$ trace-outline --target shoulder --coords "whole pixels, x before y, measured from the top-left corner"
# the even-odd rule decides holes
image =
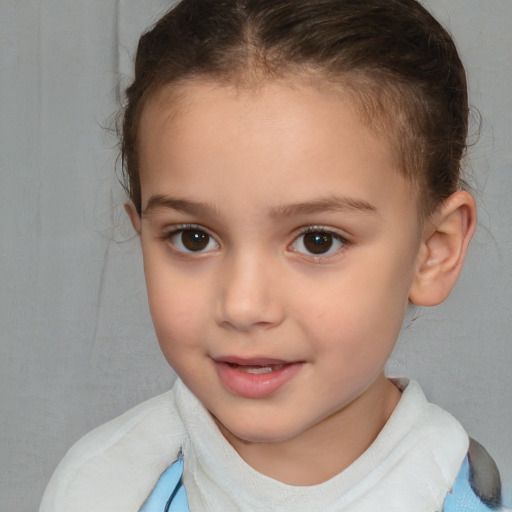
[[[88,512],[109,510],[109,512],[138,510],[160,474],[174,459],[186,437],[186,433],[175,407],[174,393],[172,390],[139,405],[87,434],[72,447],[58,466],[45,492],[41,505],[40,512],[88,511]]]
[[[393,488],[402,489],[401,493],[410,497],[409,501],[401,499],[405,504],[403,510],[414,508],[420,497],[424,506],[423,510],[441,510],[446,494],[451,488],[457,476],[468,449],[469,441],[468,435],[458,421],[450,414],[439,407],[428,402],[419,385],[415,381],[394,381],[403,391],[402,398],[385,428],[383,432],[393,437],[392,450],[386,460],[387,464],[393,464],[386,481],[393,483]]]
[[[436,504],[435,510],[442,510],[446,512],[472,511],[476,512],[495,511],[512,512],[501,505],[501,482],[498,468],[489,453],[477,442],[469,437],[458,421],[446,411],[427,401],[418,384],[414,381],[408,382],[396,382],[403,391],[403,403],[399,404],[402,424],[413,418],[409,426],[413,426],[406,438],[406,454],[409,464],[404,481],[410,476],[417,482],[423,480],[423,486],[433,492]]]
[[[498,469],[495,462],[482,445],[471,438],[468,454],[464,461],[458,476],[444,503],[443,512],[456,512],[462,510],[474,512],[510,511],[503,507],[501,492],[501,481]]]
[[[402,379],[395,379],[395,383],[403,390],[402,398],[394,414],[399,417],[401,425],[408,429],[407,436],[411,443],[435,454],[434,458],[445,465],[449,462],[451,478],[455,478],[461,463],[467,452],[469,444],[469,437],[460,423],[448,412],[427,400],[417,381]]]

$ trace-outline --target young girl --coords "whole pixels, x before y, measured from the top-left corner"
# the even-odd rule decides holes
[[[476,224],[475,200],[460,188],[460,168],[466,145],[468,108],[465,72],[449,34],[414,0],[184,0],[139,40],[134,83],[128,88],[122,135],[123,162],[130,201],[126,208],[141,241],[150,308],[162,352],[180,377],[172,391],[142,404],[85,436],[67,455],[48,486],[40,511],[49,511],[354,511],[502,511],[499,472],[486,450],[469,438],[455,418],[427,401],[415,381],[388,379],[383,372],[410,303],[428,307],[441,303],[454,287]]]

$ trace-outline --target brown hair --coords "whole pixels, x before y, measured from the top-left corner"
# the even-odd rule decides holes
[[[426,215],[459,187],[461,162],[466,146],[468,115],[467,89],[465,72],[452,39],[445,29],[415,0],[183,0],[140,38],[135,65],[135,79],[127,90],[121,138],[124,185],[137,210],[141,213],[141,197],[137,150],[137,134],[140,115],[147,100],[165,85],[182,83],[192,79],[212,79],[220,82],[253,83],[258,80],[312,73],[326,84],[333,84],[352,94],[370,126],[390,134],[398,156],[400,170],[418,186],[422,214]]]

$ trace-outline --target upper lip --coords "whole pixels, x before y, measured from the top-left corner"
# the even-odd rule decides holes
[[[247,358],[235,356],[222,356],[218,357],[213,357],[214,361],[218,363],[223,363],[234,364],[242,366],[254,366],[277,365],[283,365],[295,363],[300,361],[289,361],[280,359],[263,357],[253,357]]]

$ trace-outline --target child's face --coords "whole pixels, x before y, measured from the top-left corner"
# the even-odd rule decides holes
[[[362,400],[370,401],[358,410],[355,421],[364,426],[390,392],[382,371],[396,340],[406,309],[421,239],[416,196],[409,183],[398,171],[388,141],[373,134],[360,120],[350,101],[309,88],[272,83],[257,91],[193,83],[183,87],[179,96],[165,91],[146,105],[140,124],[140,161],[143,211],[140,229],[150,307],[160,345],[168,361],[187,385],[233,438],[251,441],[280,441],[294,438],[322,424],[324,433]]]

